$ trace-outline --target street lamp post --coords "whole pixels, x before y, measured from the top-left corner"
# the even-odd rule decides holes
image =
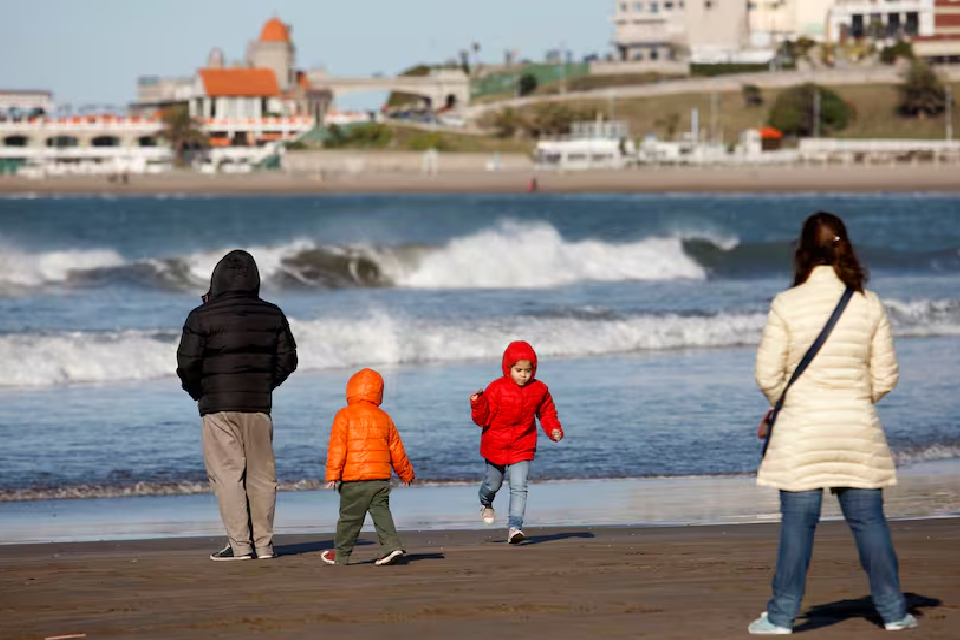
[[[566,74],[567,76],[565,49],[565,43],[561,41],[560,46],[559,58],[561,77],[561,86],[560,88],[561,94],[566,94],[567,82]]]
[[[946,139],[949,143],[953,138],[952,107],[952,87],[947,84],[945,91],[945,97],[946,103],[945,107],[946,111],[945,115],[946,117]]]
[[[818,87],[815,91],[813,100],[814,100],[813,106],[814,112],[814,137],[819,139],[821,128],[821,93]]]

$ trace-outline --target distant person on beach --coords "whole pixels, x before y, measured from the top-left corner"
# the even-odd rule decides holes
[[[229,545],[209,556],[216,561],[239,560],[274,557],[273,528],[276,497],[275,461],[273,448],[272,393],[296,369],[298,362],[295,340],[280,308],[259,298],[260,278],[254,258],[246,251],[236,250],[227,254],[214,268],[208,293],[203,296],[203,304],[191,311],[186,320],[177,354],[177,373],[185,390],[197,403],[202,419],[202,436],[205,466],[219,505],[222,520],[229,539]]]
[[[559,442],[564,435],[552,397],[546,384],[535,378],[537,367],[537,356],[532,346],[525,342],[513,342],[505,350],[502,360],[503,377],[494,381],[484,390],[470,396],[471,416],[474,422],[483,429],[481,439],[481,454],[485,461],[485,473],[479,492],[482,521],[487,524],[495,523],[494,499],[503,482],[505,474],[509,474],[510,495],[508,525],[508,542],[516,545],[524,540],[522,527],[526,507],[530,464],[534,458],[537,444],[536,418],[540,419],[542,428],[551,440]]]
[[[908,612],[899,582],[898,561],[884,513],[883,488],[896,484],[895,465],[874,405],[898,384],[898,365],[890,327],[883,304],[875,293],[864,289],[867,277],[858,260],[844,223],[835,215],[819,211],[805,221],[796,251],[793,287],[774,298],[756,361],[756,381],[771,404],[778,403],[792,373],[836,309],[840,318],[807,368],[791,386],[770,435],[769,447],[758,472],[758,485],[779,488],[782,519],[772,598],[765,612],[749,626],[749,633],[767,635],[791,633],[801,605],[817,525],[820,518],[823,489],[829,488],[838,499],[842,513],[855,538],[862,566],[868,575],[874,604],[889,631],[917,627],[917,620]],[[839,302],[847,290],[853,294],[845,308]]]
[[[379,372],[366,368],[351,376],[346,389],[347,406],[339,411],[334,418],[328,447],[326,467],[327,488],[339,488],[340,508],[334,550],[323,551],[320,558],[327,564],[348,564],[367,513],[371,515],[384,554],[376,562],[377,566],[393,564],[405,554],[390,511],[391,477],[394,470],[405,485],[410,486],[415,478],[415,473],[406,455],[402,440],[390,416],[380,408],[383,399],[384,381]]]

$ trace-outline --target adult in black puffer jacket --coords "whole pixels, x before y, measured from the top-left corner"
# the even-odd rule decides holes
[[[271,413],[273,392],[297,367],[296,345],[284,314],[277,306],[259,298],[260,278],[254,258],[243,250],[233,250],[216,265],[212,275],[208,302],[194,309],[187,318],[178,352],[178,373],[185,391],[196,401],[201,415],[222,412]]]
[[[285,316],[277,306],[259,298],[260,278],[254,258],[243,250],[230,251],[216,266],[204,304],[190,312],[185,323],[177,355],[177,372],[185,390],[197,403],[202,419],[204,458],[211,484],[217,496],[222,518],[231,544],[212,555],[213,560],[249,559],[254,551],[259,558],[273,557],[273,524],[276,493],[275,466],[273,448],[272,393],[297,367],[296,345]]]

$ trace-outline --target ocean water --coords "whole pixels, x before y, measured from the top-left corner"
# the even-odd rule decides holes
[[[247,248],[260,263],[264,297],[285,309],[299,345],[301,368],[275,394],[276,469],[283,490],[316,488],[322,480],[330,420],[344,402],[345,381],[358,367],[375,366],[386,378],[385,408],[395,417],[420,480],[438,483],[474,482],[480,475],[479,431],[470,421],[467,397],[498,376],[501,350],[513,339],[530,340],[541,357],[539,376],[552,390],[568,437],[559,445],[542,438],[532,477],[543,480],[739,475],[754,473],[760,457],[755,427],[766,406],[752,379],[755,352],[771,297],[789,285],[792,244],[805,217],[820,208],[842,215],[893,322],[901,364],[901,385],[879,408],[900,466],[960,455],[960,196],[935,194],[585,195],[497,195],[258,197],[0,197],[0,501],[207,492],[196,409],[175,378],[175,351],[183,320],[205,290],[214,264],[228,249]]]

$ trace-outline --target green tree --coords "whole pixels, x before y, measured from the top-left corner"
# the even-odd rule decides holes
[[[592,119],[596,117],[595,113],[588,109],[582,109],[572,108],[562,103],[545,103],[535,108],[530,117],[528,127],[529,132],[535,137],[548,136],[561,136],[570,133],[571,126],[574,122]]]
[[[815,133],[815,126],[817,93],[820,97],[820,134],[824,135],[843,130],[855,116],[852,106],[846,103],[835,91],[810,83],[789,88],[778,96],[771,108],[768,119],[769,124],[785,134],[800,137],[809,137]]]
[[[944,112],[946,108],[946,94],[945,87],[936,73],[929,65],[920,60],[914,60],[903,83],[898,88],[900,96],[898,111],[902,116],[922,118],[928,116],[934,116]]]
[[[894,45],[885,47],[880,51],[880,60],[883,64],[892,65],[900,58],[913,59],[913,49],[911,43],[903,40],[898,40]]]
[[[187,105],[179,104],[168,108],[161,113],[164,126],[161,136],[169,143],[174,153],[174,165],[182,168],[186,163],[186,152],[190,149],[197,149],[206,147],[208,143],[208,137],[202,129],[201,122],[191,116]]]
[[[531,94],[538,88],[538,82],[536,76],[531,73],[523,73],[518,80],[518,92],[520,96],[526,96]]]
[[[495,113],[484,120],[483,124],[494,129],[498,137],[505,138],[510,138],[515,137],[526,131],[527,124],[523,115],[520,111],[509,107]]]

